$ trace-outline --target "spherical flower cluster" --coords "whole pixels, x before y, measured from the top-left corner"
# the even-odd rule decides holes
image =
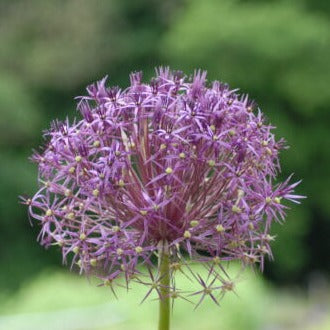
[[[282,183],[273,184],[280,169],[278,154],[284,146],[283,140],[276,141],[272,132],[273,127],[266,123],[262,114],[247,96],[240,95],[225,84],[215,81],[209,87],[206,83],[206,72],[197,71],[189,79],[179,71],[171,71],[167,68],[159,68],[149,84],[142,83],[142,73],[131,73],[129,87],[123,91],[116,87],[108,88],[104,79],[86,88],[89,95],[79,98],[78,108],[83,118],[71,124],[67,121],[53,123],[47,134],[47,144],[41,153],[35,153],[32,159],[38,163],[40,190],[30,199],[26,199],[30,216],[39,222],[42,228],[39,237],[41,244],[47,247],[56,244],[60,246],[64,260],[78,265],[82,272],[96,275],[109,285],[122,274],[128,284],[131,280],[147,284],[159,291],[159,275],[154,274],[155,258],[161,247],[166,250],[172,275],[190,260],[201,262],[209,269],[209,283],[191,270],[192,276],[202,287],[200,293],[204,296],[208,294],[215,300],[215,291],[223,292],[233,287],[221,273],[223,261],[238,260],[244,265],[263,263],[265,254],[271,256],[270,242],[273,238],[269,233],[273,221],[283,221],[287,207],[281,202],[286,199],[295,202],[301,197],[292,193],[297,183],[290,184],[289,179]],[[180,291],[171,280],[170,295],[177,296]],[[151,283],[146,281],[145,276],[151,276]]]

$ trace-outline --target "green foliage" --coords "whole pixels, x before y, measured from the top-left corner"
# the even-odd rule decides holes
[[[0,74],[0,107],[1,111],[0,130],[0,147],[7,147],[10,145],[20,145],[25,143],[29,140],[31,141],[38,133],[36,132],[40,131],[41,117],[38,111],[37,103],[34,96],[29,93],[28,87],[16,77],[4,74]]]
[[[95,1],[82,0],[64,1],[53,1],[33,0],[28,3],[20,0],[6,5],[0,13],[0,19],[2,23],[0,29],[1,42],[0,47],[0,63],[14,71],[27,83],[31,83],[38,87],[42,85],[60,89],[80,87],[82,83],[89,82],[99,79],[107,73],[118,72],[118,65],[129,65],[128,70],[137,70],[136,65],[142,58],[151,57],[155,49],[154,44],[162,26],[163,22],[157,19],[164,6],[158,6],[155,1],[146,0],[136,4],[126,1],[107,1],[103,0]]]
[[[24,75],[25,81],[39,85],[45,84],[54,87],[69,87],[76,86],[83,80],[90,79],[91,72],[98,74],[102,71],[105,64],[119,57],[121,48],[117,46],[120,36],[116,34],[116,30],[121,27],[122,23],[112,2],[71,1],[47,2],[40,0],[35,0],[32,5],[23,1],[19,1],[9,6],[2,12],[1,19],[4,26],[1,33],[2,39],[0,57],[3,64],[9,64],[18,72]]]
[[[65,325],[66,329],[110,329],[117,330],[138,329],[152,330],[157,321],[157,308],[158,302],[153,299],[155,295],[141,305],[139,304],[149,288],[134,283],[131,291],[127,293],[124,287],[115,287],[119,299],[116,301],[109,288],[100,287],[95,289],[94,283],[90,284],[85,279],[66,273],[60,273],[49,269],[36,277],[14,295],[0,297],[0,324],[4,329],[19,330],[25,327],[41,330],[47,325],[47,329],[62,329]],[[319,309],[318,318],[309,318],[306,323],[306,315],[320,306],[300,294],[285,293],[274,289],[266,285],[262,279],[251,272],[245,272],[237,283],[238,297],[232,291],[226,294],[219,308],[208,296],[196,311],[193,310],[193,305],[186,301],[178,299],[174,302],[174,310],[172,320],[172,328],[180,330],[193,329],[214,330],[218,329],[245,330],[251,330],[275,327],[286,329],[305,329],[323,330],[328,329],[330,324],[330,316]],[[191,283],[182,275],[178,276],[179,285],[185,285],[190,288]],[[197,271],[202,274],[206,270],[200,267]],[[231,273],[236,273],[236,267],[231,267]],[[328,297],[330,293],[324,292],[324,297]]]
[[[201,66],[209,71],[211,78],[220,78],[233,84],[269,99],[273,102],[286,102],[304,116],[312,115],[319,107],[326,106],[330,99],[327,86],[330,70],[328,59],[330,55],[330,32],[328,20],[307,12],[295,2],[280,1],[275,3],[246,3],[242,4],[237,1],[196,0],[188,2],[188,8],[178,16],[164,42],[163,49],[164,53],[171,63],[178,65],[184,61],[187,69]]]

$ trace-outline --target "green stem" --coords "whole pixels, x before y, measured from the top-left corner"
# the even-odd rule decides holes
[[[170,290],[170,279],[169,258],[168,243],[163,241],[159,243],[158,248],[159,257],[158,261],[159,275],[160,281],[159,279],[160,288],[159,313],[159,317],[158,330],[169,330],[170,326],[170,296],[169,298]]]

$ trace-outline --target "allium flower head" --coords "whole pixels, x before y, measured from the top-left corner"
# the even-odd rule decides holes
[[[191,260],[203,263],[209,270],[208,283],[188,267],[191,277],[201,285],[201,295],[209,294],[215,300],[214,291],[223,292],[232,288],[230,282],[224,280],[222,261],[239,260],[243,265],[263,263],[265,255],[271,256],[270,241],[274,238],[269,234],[272,222],[284,220],[286,208],[282,200],[295,201],[302,196],[293,195],[293,189],[298,183],[290,184],[288,180],[275,184],[276,177],[280,169],[279,152],[284,146],[283,140],[275,141],[273,127],[267,124],[261,111],[244,95],[240,95],[225,84],[215,81],[210,85],[206,85],[206,73],[198,71],[188,79],[182,72],[159,68],[149,84],[142,83],[142,73],[131,73],[129,87],[123,91],[116,87],[106,87],[106,78],[87,88],[88,95],[79,98],[78,108],[83,118],[72,123],[55,121],[47,134],[47,144],[41,153],[35,153],[32,159],[39,164],[39,191],[30,199],[24,200],[29,206],[29,215],[42,225],[39,240],[46,247],[56,244],[61,247],[64,260],[78,265],[81,272],[98,276],[107,285],[122,274],[128,283],[132,280],[147,284],[146,275],[151,277],[151,287],[157,289],[157,276],[152,269],[160,244],[167,249],[172,274]],[[179,292],[174,282],[170,282],[170,292]]]

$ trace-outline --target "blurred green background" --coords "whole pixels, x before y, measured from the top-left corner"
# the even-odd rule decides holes
[[[218,329],[217,320],[226,314],[235,316],[237,311],[249,306],[248,297],[255,306],[255,310],[247,310],[242,318],[253,323],[224,323],[222,329],[304,329],[301,324],[293,321],[310,314],[311,323],[304,322],[305,329],[330,329],[329,317],[322,320],[324,307],[329,308],[330,236],[330,2],[326,0],[142,0],[65,0],[50,1],[38,0],[0,0],[0,272],[0,329],[16,329],[14,324],[9,327],[8,315],[15,314],[19,319],[23,314],[77,306],[73,294],[80,303],[85,297],[87,305],[106,303],[110,295],[87,289],[88,283],[80,280],[74,281],[68,271],[62,267],[60,253],[55,249],[44,251],[36,242],[38,227],[30,227],[25,206],[18,204],[18,195],[25,194],[32,195],[36,190],[37,168],[27,160],[33,150],[42,143],[42,130],[47,129],[51,120],[68,116],[72,119],[76,114],[74,97],[85,93],[85,86],[107,74],[112,85],[127,86],[129,72],[142,69],[146,80],[153,75],[155,66],[167,65],[190,74],[196,68],[207,69],[209,80],[217,79],[224,81],[255,99],[272,124],[278,127],[277,136],[286,138],[291,148],[282,153],[282,179],[294,171],[296,179],[304,179],[297,192],[309,196],[299,207],[292,206],[284,226],[274,226],[273,233],[278,236],[273,246],[275,261],[267,264],[263,278],[249,275],[246,286],[260,288],[256,292],[247,290],[244,302],[235,298],[221,310],[210,306],[210,315],[196,312],[192,318],[209,320],[214,314],[213,323],[203,327],[190,322],[189,329]],[[107,324],[83,326],[61,324],[57,329],[107,329]],[[112,300],[110,305],[116,310],[127,303],[138,309],[134,294],[119,304]],[[258,306],[268,303],[270,308],[262,312],[270,318],[257,316]],[[185,329],[185,320],[178,312],[177,329]],[[272,316],[267,313],[280,304],[284,311]],[[125,329],[138,329],[138,323],[125,323]],[[113,322],[122,323],[121,318],[114,313]],[[131,317],[137,320],[144,316],[142,312]],[[102,307],[94,315],[103,315]],[[149,304],[140,311],[151,309]],[[154,328],[143,324],[142,329]],[[29,324],[23,317],[21,324]],[[64,284],[66,294],[61,295]],[[30,329],[21,325],[17,329]],[[191,306],[186,311],[190,316]]]

